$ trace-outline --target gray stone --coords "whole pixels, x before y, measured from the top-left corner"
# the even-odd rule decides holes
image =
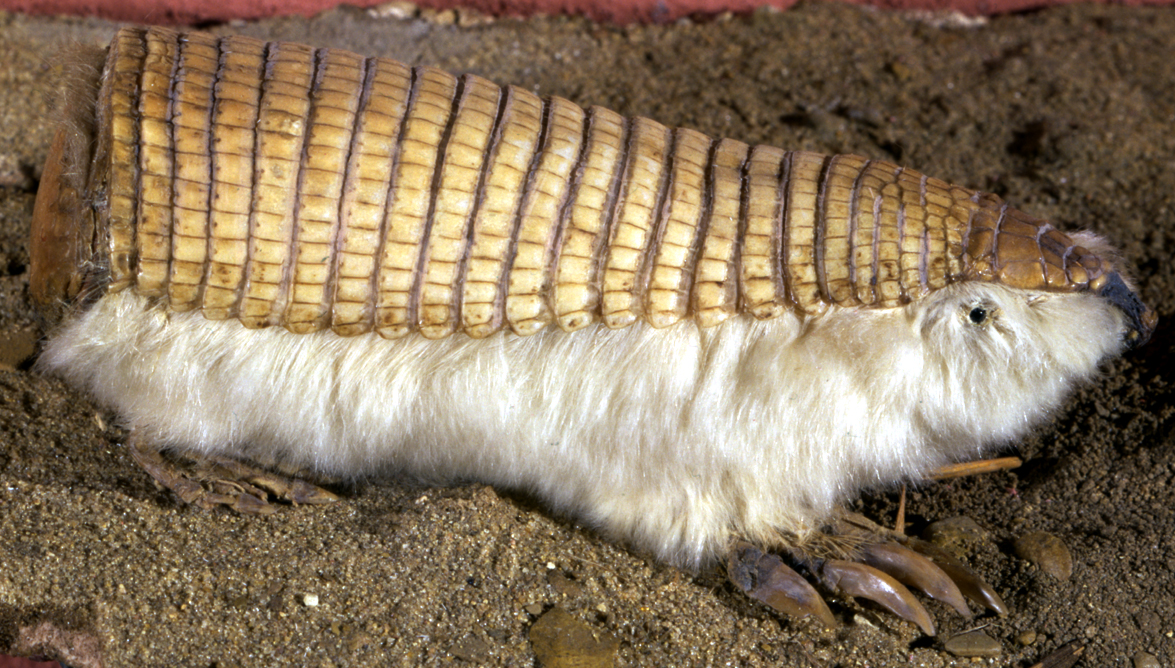
[[[999,642],[981,631],[974,631],[954,636],[945,642],[943,647],[950,653],[959,657],[999,657],[1002,653],[1002,647]]]
[[[1156,656],[1146,652],[1140,651],[1134,655],[1132,660],[1133,668],[1159,668],[1161,665]]]

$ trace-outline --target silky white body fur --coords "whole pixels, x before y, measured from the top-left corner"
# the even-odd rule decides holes
[[[839,503],[866,487],[916,477],[941,464],[971,457],[1026,430],[1059,403],[1074,383],[1095,373],[1099,361],[1122,350],[1123,315],[1093,294],[1031,294],[994,284],[972,283],[950,286],[902,309],[834,310],[805,320],[790,315],[762,322],[743,315],[707,330],[686,322],[660,331],[642,324],[615,331],[596,326],[569,335],[553,329],[526,338],[503,332],[481,341],[458,335],[442,340],[291,334],[283,329],[247,330],[234,320],[210,322],[197,313],[171,314],[128,291],[108,295],[60,329],[48,343],[41,364],[86,388],[143,433],[146,442],[170,448],[283,461],[347,476],[405,473],[431,480],[469,479],[532,492],[558,509],[674,563],[693,566],[720,553],[733,533],[770,546],[818,526]],[[968,315],[977,304],[990,313],[983,325],[973,324]]]

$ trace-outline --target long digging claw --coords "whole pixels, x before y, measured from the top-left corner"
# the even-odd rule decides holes
[[[198,503],[205,494],[204,488],[197,483],[183,477],[175,468],[164,459],[159,451],[144,445],[136,432],[132,431],[127,443],[128,451],[137,464],[145,470],[155,481],[160,488],[172,490],[185,504]]]
[[[896,615],[914,623],[927,635],[931,636],[935,635],[935,626],[929,614],[909,590],[894,578],[874,568],[863,564],[839,560],[827,560],[816,570],[822,582],[831,589],[840,591],[847,595],[861,597],[874,601]]]
[[[727,571],[729,579],[748,596],[786,614],[799,618],[811,616],[819,620],[828,628],[834,628],[837,624],[828,606],[812,586],[774,554],[764,553],[748,543],[740,542],[733,546],[727,557]]]
[[[324,489],[300,480],[294,480],[287,497],[294,505],[306,504],[315,505],[331,503],[335,502],[339,500],[338,496]]]
[[[271,504],[266,501],[251,494],[243,493],[234,498],[236,499],[230,504],[233,509],[240,513],[245,514],[268,515],[276,512],[276,508]]]
[[[937,546],[922,540],[910,538],[908,542],[909,547],[928,558],[954,581],[965,596],[975,603],[1002,615],[1008,614],[1008,608],[996,591],[965,564]]]
[[[972,615],[957,584],[939,567],[929,559],[911,550],[892,543],[873,543],[861,549],[860,561],[893,577],[903,584],[917,588],[928,596],[951,606],[963,616],[970,619]]]
[[[245,481],[278,498],[289,501],[295,505],[308,504],[325,504],[338,501],[339,497],[328,491],[299,479],[283,476],[258,469],[239,461],[215,456],[212,461],[241,480]],[[253,494],[258,495],[259,490]]]

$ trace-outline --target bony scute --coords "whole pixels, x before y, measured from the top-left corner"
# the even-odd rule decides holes
[[[49,337],[39,365],[88,391],[134,428],[132,452],[152,476],[191,503],[270,513],[269,495],[303,504],[332,498],[238,460],[270,462],[346,477],[394,474],[485,483],[526,492],[616,539],[687,569],[722,562],[739,589],[777,610],[836,623],[821,596],[778,555],[847,595],[872,597],[932,634],[930,615],[894,577],[959,603],[943,578],[967,592],[986,590],[954,565],[883,548],[885,533],[846,519],[843,503],[864,488],[920,478],[939,466],[992,450],[1040,422],[1105,360],[1147,340],[1156,323],[1105,241],[1088,233],[1066,234],[988,194],[956,186],[885,161],[747,145],[485,81],[336,50],[153,28],[125,28],[106,52],[92,54],[92,104],[71,104],[49,154],[34,213],[31,293],[65,318]],[[211,459],[231,483],[208,485],[158,455],[159,446]]]

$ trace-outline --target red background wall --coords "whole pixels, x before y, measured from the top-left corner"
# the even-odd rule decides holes
[[[339,0],[236,0],[232,2],[201,0],[0,0],[0,8],[27,13],[83,15],[146,23],[196,23],[219,22],[235,19],[253,19],[286,14],[312,15],[340,4]],[[596,20],[618,23],[645,22],[668,22],[684,16],[708,16],[726,11],[747,12],[759,6],[769,5],[785,9],[797,0],[418,0],[418,6],[442,9],[464,6],[492,15],[527,16],[538,13],[584,15]],[[847,0],[852,2],[896,9],[955,9],[967,14],[977,15],[1026,10],[1078,1],[1074,0]],[[1171,4],[1174,0],[1116,0],[1124,5]],[[369,7],[381,4],[381,0],[350,0],[347,4]]]

